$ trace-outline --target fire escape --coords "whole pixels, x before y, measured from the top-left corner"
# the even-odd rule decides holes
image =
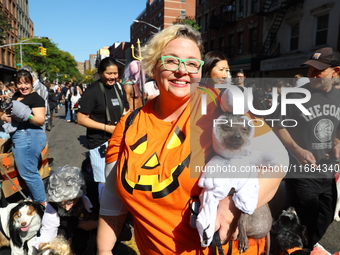
[[[211,15],[209,21],[209,29],[214,29],[218,30],[221,35],[221,30],[223,27],[227,27],[236,23],[236,16],[234,7],[230,6],[222,6],[220,13],[216,14],[215,12],[211,13]]]
[[[210,12],[209,23],[209,31],[215,31],[218,38],[226,37],[227,32],[234,24],[235,25],[237,21],[236,12],[236,1],[232,0],[227,2],[225,0],[221,0],[216,2],[215,8]],[[219,47],[214,50],[222,52],[226,55],[231,59],[235,56],[235,51],[232,47],[228,47],[224,46],[225,47]]]
[[[294,8],[299,5],[303,4],[304,0],[284,0],[280,1],[276,0],[266,0],[263,5],[258,15],[265,16],[265,17],[274,16],[273,21],[269,26],[267,35],[260,52],[258,56],[261,59],[269,58],[274,57],[278,57],[280,54],[280,44],[276,42],[276,37],[279,30],[287,12],[290,8]]]

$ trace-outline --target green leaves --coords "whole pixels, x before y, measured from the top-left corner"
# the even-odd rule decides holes
[[[49,38],[43,37],[41,38],[33,38],[27,41],[22,43],[22,56],[23,66],[27,65],[31,66],[33,70],[37,72],[39,77],[43,76],[48,78],[48,80],[53,81],[57,79],[57,77],[59,81],[76,80],[80,82],[84,79],[77,68],[77,64],[75,60],[70,53],[62,51],[58,48],[56,44],[52,42]],[[20,45],[16,45],[16,51],[17,63],[21,62],[20,61]],[[45,48],[47,53],[46,55],[40,54],[42,53],[38,51],[39,47]],[[40,43],[43,45],[35,44],[24,44],[27,43]],[[67,75],[67,78],[64,77]]]
[[[194,17],[186,16],[185,19],[179,19],[181,18],[176,19],[176,21],[172,23],[175,24],[181,23],[189,25],[198,31],[200,30],[200,27],[198,26]]]

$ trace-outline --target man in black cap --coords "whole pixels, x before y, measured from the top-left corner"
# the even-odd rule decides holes
[[[340,54],[336,51],[329,47],[316,50],[310,59],[301,65],[308,65],[308,78],[310,78],[310,82],[301,87],[311,92],[311,99],[303,105],[312,115],[305,115],[299,108],[294,105],[287,105],[287,114],[282,117],[279,107],[275,113],[276,118],[282,120],[275,122],[273,130],[282,142],[289,151],[290,157],[290,168],[285,179],[289,204],[294,206],[301,221],[301,223],[307,227],[308,237],[308,248],[312,248],[322,237],[333,220],[337,194],[334,178],[334,174],[340,170],[338,165],[336,164],[340,157],[340,143],[339,139],[340,129],[340,91],[332,87],[333,80],[340,71]],[[290,95],[290,99],[303,97],[301,93],[295,93]],[[292,119],[295,121],[290,124],[288,119]],[[285,128],[281,121],[285,119]]]

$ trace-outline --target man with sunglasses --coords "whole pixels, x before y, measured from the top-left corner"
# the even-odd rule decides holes
[[[334,176],[336,172],[340,171],[338,163],[340,155],[339,131],[340,125],[340,91],[332,87],[333,81],[340,71],[340,54],[336,51],[329,47],[318,49],[314,52],[310,59],[301,65],[308,65],[308,77],[311,81],[300,88],[308,90],[311,94],[310,100],[302,105],[312,114],[310,115],[305,115],[294,105],[287,105],[287,114],[282,116],[278,107],[275,116],[282,121],[276,121],[273,130],[278,136],[290,153],[290,170],[287,174],[285,181],[288,195],[288,200],[295,208],[302,224],[307,227],[308,239],[308,248],[312,249],[315,244],[320,240],[333,220],[335,205],[337,197],[337,192],[335,186]],[[301,97],[301,93],[294,93],[289,95],[290,100]],[[293,119],[296,124],[290,126],[289,119]],[[286,128],[278,124],[285,120]]]

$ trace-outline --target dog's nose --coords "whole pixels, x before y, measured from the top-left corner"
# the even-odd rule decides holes
[[[27,223],[26,222],[22,222],[21,225],[23,227],[27,225]]]
[[[291,206],[286,210],[289,212],[296,214],[296,211],[294,207],[292,206]]]
[[[234,135],[233,139],[236,141],[238,141],[242,139],[242,136],[239,134],[235,134],[237,135]]]

